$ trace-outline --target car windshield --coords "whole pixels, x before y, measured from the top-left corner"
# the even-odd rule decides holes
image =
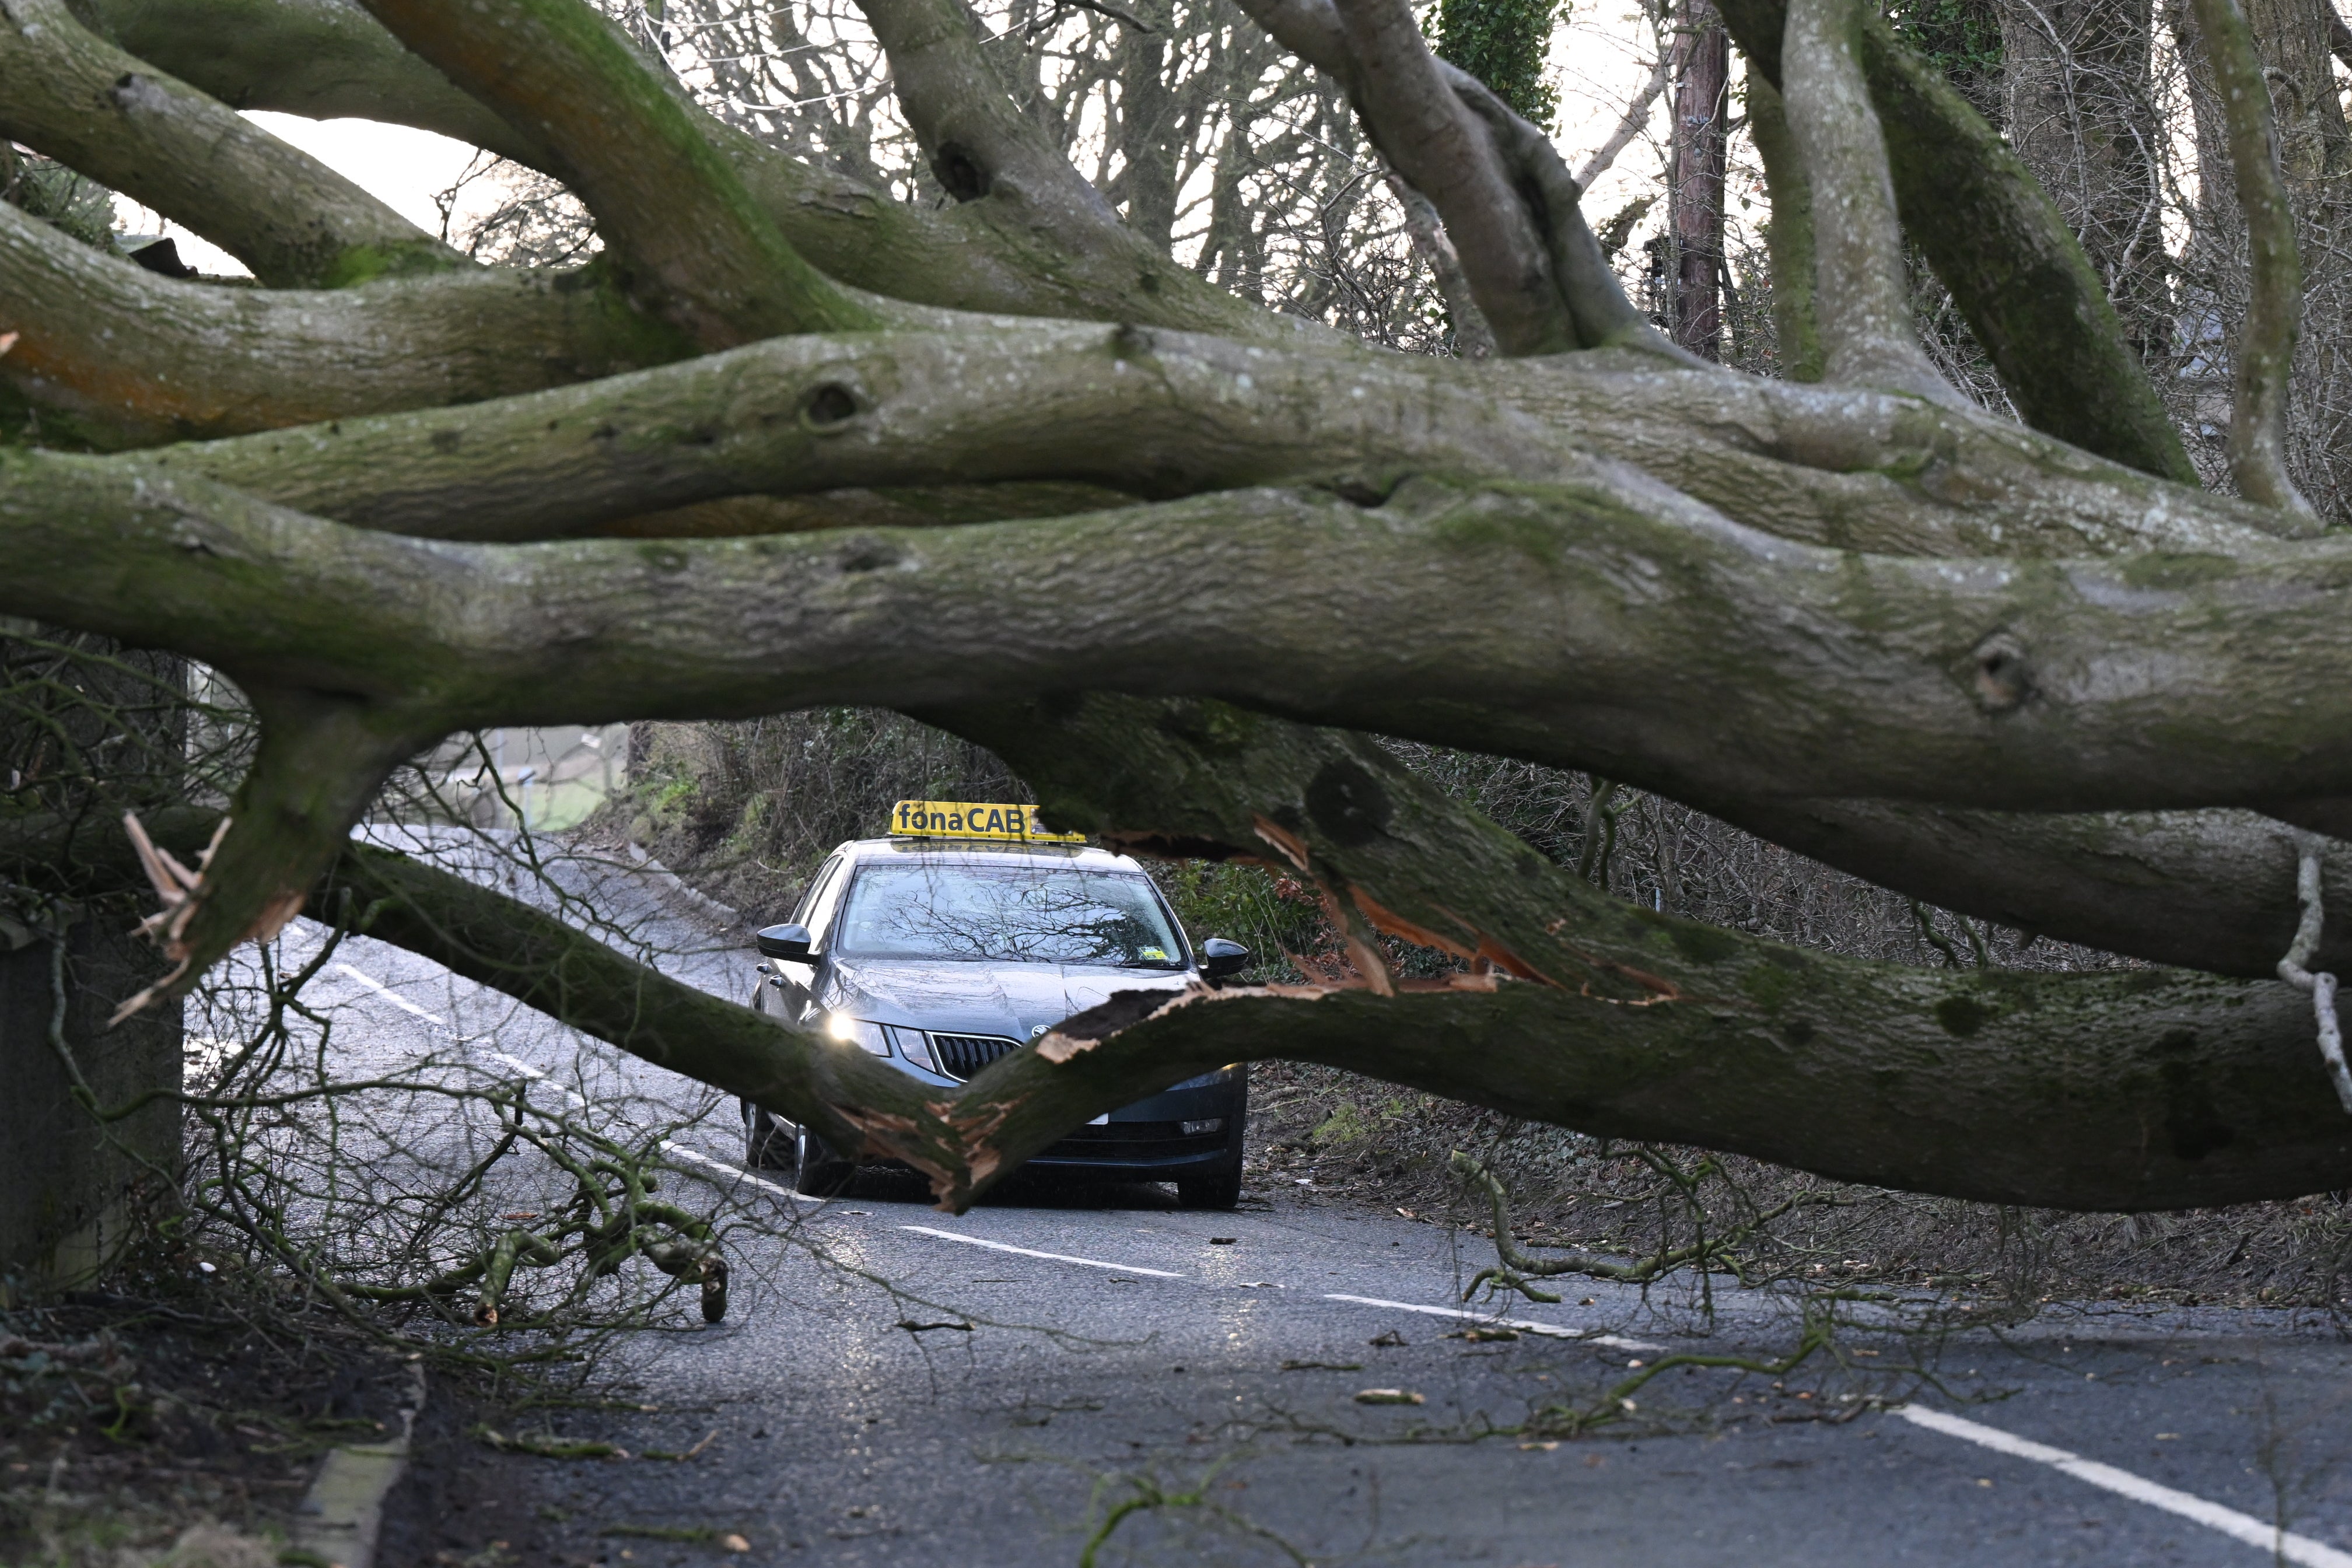
[[[853,883],[832,944],[838,952],[859,957],[1094,963],[1173,970],[1183,968],[1182,948],[1148,880],[1140,876],[1045,864],[990,867],[916,863],[862,867]]]

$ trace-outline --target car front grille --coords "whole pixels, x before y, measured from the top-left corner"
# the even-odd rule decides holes
[[[969,1079],[990,1064],[1021,1048],[1022,1042],[1009,1037],[956,1034],[932,1033],[929,1036],[943,1073],[959,1079]]]

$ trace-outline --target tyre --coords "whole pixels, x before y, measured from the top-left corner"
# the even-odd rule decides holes
[[[775,1119],[763,1110],[744,1101],[746,1149],[744,1165],[750,1170],[791,1169],[796,1166],[794,1140]]]
[[[1242,1179],[1239,1172],[1233,1174],[1181,1179],[1176,1183],[1180,1205],[1186,1209],[1231,1210],[1237,1206],[1241,1195]]]
[[[806,1195],[824,1197],[837,1195],[856,1173],[855,1164],[835,1155],[823,1139],[804,1127],[798,1130],[793,1144],[795,1152],[793,1186],[796,1191]]]

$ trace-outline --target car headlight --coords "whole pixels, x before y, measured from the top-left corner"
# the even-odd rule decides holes
[[[939,1070],[925,1035],[922,1030],[903,1026],[886,1026],[886,1033],[895,1045],[900,1056],[911,1064],[933,1071]]]
[[[889,1046],[882,1026],[875,1023],[855,1018],[845,1014],[835,1013],[829,1016],[824,1026],[824,1032],[834,1039],[856,1045],[870,1054],[887,1057],[889,1053]]]

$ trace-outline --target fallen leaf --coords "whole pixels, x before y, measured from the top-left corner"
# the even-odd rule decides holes
[[[19,337],[18,332],[12,331],[0,334],[0,355],[5,355],[16,345]]]
[[[1391,1388],[1369,1388],[1358,1391],[1353,1397],[1356,1403],[1366,1405],[1421,1405],[1425,1403],[1424,1396],[1419,1393]]]
[[[1524,1442],[1517,1445],[1520,1451],[1535,1451],[1549,1452],[1555,1451],[1559,1446],[1559,1441],[1542,1441],[1538,1442]]]
[[[724,1550],[731,1553],[747,1552],[751,1548],[750,1543],[744,1536],[737,1533],[730,1533],[721,1538],[720,1544]]]

